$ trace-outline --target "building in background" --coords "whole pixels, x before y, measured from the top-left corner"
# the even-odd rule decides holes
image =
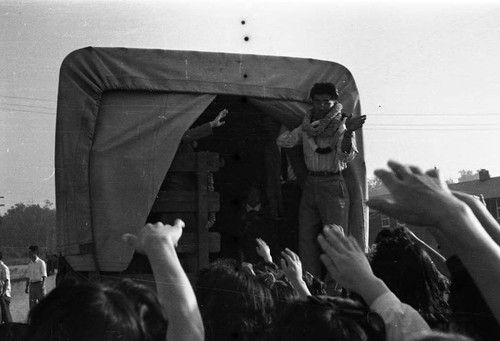
[[[451,190],[463,192],[477,196],[483,196],[485,200],[488,210],[496,220],[500,222],[500,177],[490,177],[489,170],[482,169],[478,172],[480,179],[449,184]],[[376,211],[370,209],[369,214],[369,245],[373,243],[378,233],[384,228],[395,228],[401,226],[405,226],[409,228],[420,238],[436,249],[437,245],[432,235],[427,230],[427,228],[410,226],[397,220],[384,215]],[[369,195],[370,199],[378,197],[382,198],[391,196],[384,186],[380,186],[369,190]]]

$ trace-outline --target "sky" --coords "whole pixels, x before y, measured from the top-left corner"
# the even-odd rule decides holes
[[[59,68],[64,57],[74,50],[88,46],[150,48],[257,54],[321,59],[340,63],[351,71],[358,87],[362,110],[368,117],[364,128],[365,158],[369,176],[374,169],[386,167],[387,160],[392,159],[417,165],[424,169],[438,167],[445,179],[457,179],[459,170],[489,169],[491,176],[500,176],[500,159],[495,157],[500,145],[500,3],[479,0],[447,1],[355,1],[318,0],[290,1],[214,0],[166,1],[136,0],[112,1],[42,0],[36,1],[0,0],[0,197],[0,214],[16,203],[42,203],[46,200],[55,201],[54,172],[55,117]]]

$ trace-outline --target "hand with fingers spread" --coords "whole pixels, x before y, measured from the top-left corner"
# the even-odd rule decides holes
[[[230,112],[226,109],[221,110],[214,120],[211,121],[210,124],[212,128],[219,127],[225,124],[225,121],[222,120],[226,117],[225,116]]]
[[[311,295],[303,278],[303,274],[302,265],[301,261],[298,255],[289,249],[287,248],[281,252],[282,257],[281,262],[281,266],[282,270],[286,277],[292,284],[297,291],[300,297],[304,298]]]
[[[270,248],[266,242],[262,239],[260,238],[256,238],[257,248],[256,246],[256,251],[258,255],[262,257],[264,261],[272,263],[273,261],[270,250]]]
[[[381,280],[375,276],[365,255],[354,238],[350,237],[345,237],[342,230],[335,227],[325,226],[323,233],[318,236],[318,241],[324,253],[320,257],[330,274],[342,286],[361,295],[369,304],[369,300],[374,300],[379,294],[378,290],[373,293],[373,289],[377,289],[380,285]]]
[[[281,260],[281,264],[282,270],[286,277],[291,281],[295,281],[302,278],[303,273],[302,272],[302,264],[298,255],[289,249],[287,247],[281,254],[283,258]]]
[[[500,266],[500,246],[495,241],[499,237],[496,232],[497,228],[488,223],[481,207],[467,196],[452,193],[440,178],[436,171],[430,171],[424,174],[417,168],[404,166],[395,162],[388,162],[392,172],[377,169],[376,174],[386,186],[393,196],[392,200],[382,199],[374,199],[367,202],[370,207],[396,219],[415,225],[435,227],[431,231],[438,241],[448,249],[447,253],[457,255],[473,278],[496,319],[500,324]]]
[[[391,193],[393,199],[386,199],[380,198],[372,199],[367,202],[368,206],[384,214],[413,225],[424,226],[436,226],[446,220],[449,220],[453,213],[465,207],[460,201],[453,196],[447,186],[441,178],[435,169],[424,174],[416,167],[409,167],[390,160],[387,165],[391,168],[392,172],[384,170],[376,170],[375,174],[383,183]]]
[[[366,120],[366,115],[357,116],[353,116],[352,114],[347,117],[345,124],[347,133],[348,132],[352,132],[357,130],[361,128],[364,124]]]

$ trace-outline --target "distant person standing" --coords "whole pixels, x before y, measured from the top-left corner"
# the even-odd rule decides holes
[[[47,276],[46,263],[41,259],[38,256],[39,251],[38,246],[33,245],[29,247],[29,254],[30,262],[28,263],[26,287],[25,293],[29,293],[29,303],[30,311],[45,295],[45,280]]]
[[[10,273],[9,269],[3,262],[3,254],[4,253],[0,252],[0,308],[1,316],[0,323],[8,323],[12,322],[12,319],[10,311],[11,293]]]

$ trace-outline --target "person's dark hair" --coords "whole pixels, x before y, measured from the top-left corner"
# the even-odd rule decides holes
[[[326,289],[326,284],[318,278],[314,276],[308,272],[305,272],[303,278],[309,290],[312,295],[317,296],[325,295],[327,294]]]
[[[140,322],[140,318],[136,311],[132,302],[120,291],[103,284],[96,284],[92,283],[78,284],[68,282],[62,284],[54,289],[46,296],[29,312],[28,321],[29,325],[26,340],[31,341],[67,340],[78,341],[95,340],[112,341],[116,340],[127,341],[145,340],[145,334]]]
[[[311,89],[310,92],[310,98],[313,99],[315,95],[321,95],[319,94],[329,95],[333,98],[331,99],[337,100],[339,96],[338,91],[334,84],[332,83],[315,83]]]
[[[457,256],[452,256],[446,262],[451,274],[451,282],[449,300],[448,300],[452,311],[451,322],[451,329],[456,332],[462,333],[471,337],[475,340],[484,341],[490,341],[497,340],[500,333],[500,325],[477,287],[472,277]]]
[[[39,247],[36,245],[31,245],[30,247],[29,245],[29,250],[37,254],[38,256],[39,252]]]
[[[113,286],[125,295],[133,303],[134,307],[140,318],[140,321],[145,332],[145,341],[164,341],[166,336],[167,326],[166,312],[164,310],[160,302],[156,293],[151,288],[137,283],[130,279],[124,279]]]
[[[269,288],[274,304],[275,308],[274,315],[279,311],[285,307],[290,303],[299,298],[298,292],[294,289],[292,285],[288,282],[284,276],[280,279],[272,272],[260,271],[256,271],[256,275],[260,283],[264,285]]]
[[[364,305],[359,302],[339,297],[311,296],[303,301],[297,301],[293,304],[289,305],[278,317],[275,324],[273,336],[275,341],[291,341],[289,340],[312,341],[332,340],[341,341],[381,341],[385,340],[385,326],[381,316],[374,312]]]
[[[450,308],[445,298],[449,291],[449,281],[439,272],[426,252],[418,245],[414,243],[405,228],[397,228],[393,230],[382,230],[369,255],[370,263],[374,274],[385,282],[388,287],[400,300],[416,309],[433,329],[447,330],[449,322]]]
[[[260,283],[255,276],[241,270],[234,261],[220,261],[212,264],[198,272],[195,288],[197,298],[205,329],[206,340],[262,340],[265,336],[270,325],[274,304],[269,289]]]
[[[263,261],[261,261],[254,264],[253,263],[253,268],[256,273],[259,272],[263,273],[267,272],[271,273],[278,279],[282,277],[283,275],[282,271],[279,268],[275,263],[271,262]]]

